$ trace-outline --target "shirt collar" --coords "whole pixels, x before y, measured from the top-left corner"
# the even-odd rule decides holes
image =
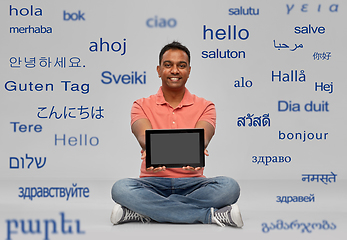
[[[177,108],[179,108],[185,106],[192,105],[194,103],[194,99],[192,94],[189,92],[187,88],[185,88],[185,91],[184,96],[181,102],[178,106]],[[165,99],[163,95],[162,88],[160,87],[156,95],[156,103],[159,105],[166,104],[170,105],[169,104]]]

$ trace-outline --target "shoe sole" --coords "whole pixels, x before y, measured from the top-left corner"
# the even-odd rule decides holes
[[[231,205],[232,209],[231,213],[232,219],[232,220],[236,225],[237,227],[241,228],[243,225],[243,221],[241,215],[240,210],[237,204],[233,204],[235,205]]]
[[[116,204],[113,209],[111,215],[110,219],[111,223],[115,224],[119,224],[118,223],[121,218],[123,213],[122,206],[116,203]]]

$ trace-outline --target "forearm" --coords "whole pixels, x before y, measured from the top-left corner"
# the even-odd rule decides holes
[[[131,127],[132,133],[134,134],[142,149],[144,150],[146,149],[145,136],[145,131],[148,129],[152,129],[152,126],[149,120],[144,118],[145,119],[140,119],[134,122]]]
[[[215,129],[209,122],[205,121],[200,121],[196,124],[195,128],[203,128],[204,130],[205,149],[206,149],[214,134],[215,133]]]
[[[145,135],[138,135],[140,136],[136,136],[136,138],[139,144],[144,151],[146,148],[145,139]]]

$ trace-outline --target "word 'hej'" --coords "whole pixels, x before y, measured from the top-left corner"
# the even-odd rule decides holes
[[[319,85],[318,82],[315,82],[315,91],[319,91],[317,90],[328,92],[330,95],[333,91],[333,82],[329,83],[331,84],[326,84],[322,82]]]

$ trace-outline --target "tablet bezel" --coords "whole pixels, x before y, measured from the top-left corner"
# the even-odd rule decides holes
[[[205,165],[204,143],[204,129],[202,128],[195,128],[191,129],[149,129],[145,131],[146,145],[146,168],[148,168],[152,166],[155,168],[164,166],[167,168],[180,168],[185,166],[198,167],[204,167]],[[187,164],[178,163],[152,164],[151,154],[151,138],[153,134],[167,134],[169,133],[198,133],[199,135],[199,163],[195,163]]]

